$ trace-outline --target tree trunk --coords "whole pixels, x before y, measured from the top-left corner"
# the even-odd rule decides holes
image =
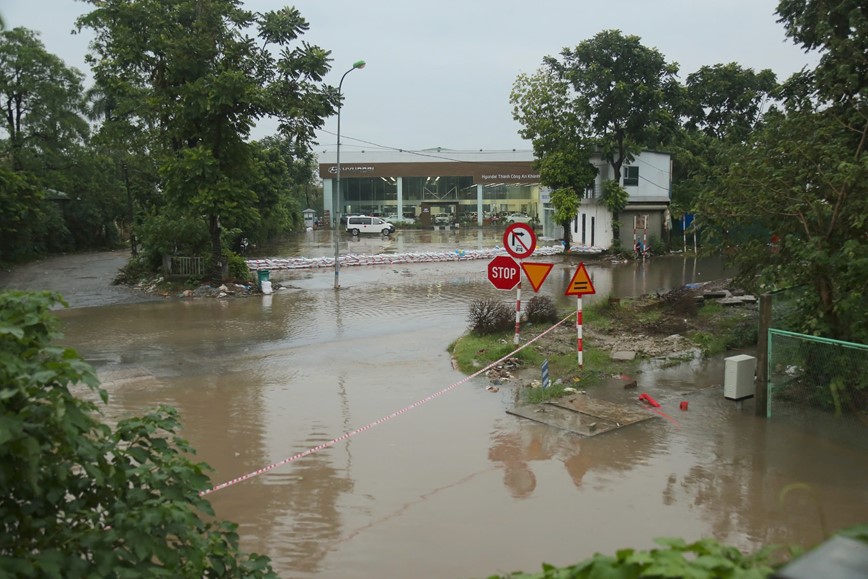
[[[622,139],[619,143],[619,157],[611,162],[616,183],[621,184],[621,170],[624,159],[624,150]],[[620,211],[612,211],[612,225],[613,245],[617,246],[620,245]]]
[[[820,304],[820,317],[827,325],[828,329],[834,339],[849,340],[850,335],[843,335],[842,329],[837,316],[834,310],[834,287],[832,282],[826,274],[817,273],[814,284],[816,289]]]
[[[564,237],[563,235],[564,243],[564,253],[569,253],[571,245],[571,221],[566,219],[562,224],[564,231]]]
[[[222,282],[222,256],[221,233],[221,229],[219,221],[219,216],[215,215],[208,215],[208,224],[211,241],[210,280],[214,285],[220,285]]]

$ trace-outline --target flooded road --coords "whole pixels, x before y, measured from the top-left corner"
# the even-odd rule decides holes
[[[474,379],[426,402],[420,402],[465,377],[453,369],[446,347],[466,329],[468,303],[481,296],[495,296],[514,301],[514,292],[497,292],[486,279],[486,261],[343,268],[340,292],[334,292],[332,270],[272,272],[272,278],[292,287],[273,295],[231,300],[167,301],[71,309],[60,313],[67,342],[94,364],[110,396],[109,418],[168,403],[180,410],[185,434],[202,460],[214,466],[213,483],[230,480],[332,440],[418,402],[416,406],[340,443],[210,495],[218,516],[238,522],[244,548],[268,555],[282,577],[483,577],[496,572],[538,570],[541,561],[566,566],[599,551],[611,553],[622,547],[649,548],[658,536],[714,537],[748,550],[768,542],[814,544],[835,528],[868,520],[868,451],[806,430],[796,421],[756,419],[750,400],[741,407],[723,398],[723,361],[718,359],[637,375],[640,387],[660,401],[672,420],[658,418],[586,440],[505,414],[516,400],[512,387],[489,393],[486,379]],[[636,264],[588,268],[600,297],[636,295],[722,277],[721,262],[667,256]],[[368,238],[342,243],[342,252],[433,251],[496,245],[500,239],[487,233],[414,232],[394,240]],[[310,232],[268,255],[317,257],[334,251],[328,231]],[[542,290],[569,308],[576,300],[562,296],[576,265],[559,257]],[[637,393],[612,386],[591,393],[613,401],[632,401]],[[810,489],[780,495],[793,482]],[[680,400],[690,400],[687,413],[677,410]]]

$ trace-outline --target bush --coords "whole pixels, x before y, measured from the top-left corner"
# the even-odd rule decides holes
[[[659,237],[655,235],[651,235],[648,239],[648,245],[650,248],[653,255],[662,255],[667,253],[667,249],[666,245]]]
[[[230,280],[238,282],[246,282],[251,279],[250,272],[245,259],[241,256],[235,253],[228,253],[228,275]]]
[[[492,298],[476,299],[471,303],[468,318],[470,325],[470,331],[474,333],[483,335],[501,332],[508,330],[513,326],[515,319],[513,310],[503,302]]]
[[[532,323],[554,323],[559,321],[559,316],[553,300],[548,296],[543,296],[535,295],[527,303],[525,311],[527,316],[527,320]]]
[[[120,269],[112,283],[115,285],[133,285],[142,280],[151,277],[156,270],[156,267],[152,265],[144,255],[140,255],[130,259],[126,265]]]

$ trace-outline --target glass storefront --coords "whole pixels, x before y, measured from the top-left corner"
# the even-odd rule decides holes
[[[440,176],[436,177],[404,177],[402,183],[403,217],[419,217],[422,205],[458,205],[458,218],[472,220],[477,212],[477,187],[473,182],[473,177]],[[397,215],[397,177],[375,177],[371,178],[349,178],[340,180],[346,212],[376,215]],[[521,212],[536,216],[535,185],[517,184],[493,184],[482,186],[483,211],[487,215]]]

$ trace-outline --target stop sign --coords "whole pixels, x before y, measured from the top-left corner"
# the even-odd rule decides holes
[[[519,265],[512,257],[506,256],[497,256],[488,264],[488,279],[497,289],[504,290],[510,290],[515,288],[520,282],[521,270]]]

